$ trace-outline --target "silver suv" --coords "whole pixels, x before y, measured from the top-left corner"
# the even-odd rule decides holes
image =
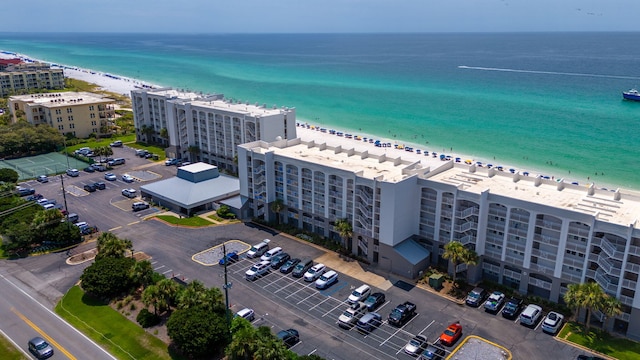
[[[245,274],[246,280],[254,280],[259,277],[264,275],[269,272],[270,266],[270,261],[260,261],[252,266],[249,270],[247,270]]]

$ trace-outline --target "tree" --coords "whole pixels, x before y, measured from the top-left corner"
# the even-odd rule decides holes
[[[614,318],[622,313],[622,304],[619,299],[616,298],[606,294],[602,302],[602,306],[601,311],[606,315],[605,321],[604,328],[607,329],[607,323],[608,319]]]
[[[192,162],[196,162],[197,156],[198,155],[200,154],[200,149],[199,147],[195,145],[192,145],[187,148],[187,150],[190,155],[190,161]]]
[[[120,239],[110,232],[106,232],[101,234],[98,238],[97,242],[98,254],[96,255],[96,259],[100,259],[106,257],[124,257],[127,252],[131,250],[133,246],[131,241],[127,239]]]
[[[164,128],[160,129],[159,136],[164,139],[165,139],[167,145],[169,142],[169,135],[168,130],[166,127],[162,127]]]
[[[34,217],[32,221],[32,226],[38,229],[41,229],[46,227],[50,227],[54,225],[58,225],[64,217],[61,212],[57,209],[51,209],[47,210],[38,211]]]
[[[220,310],[224,310],[225,306],[223,300],[223,296],[221,290],[215,287],[208,289],[199,280],[194,280],[187,285],[177,296],[177,307],[180,309],[184,309],[194,307],[202,307],[210,311]]]
[[[571,308],[575,310],[584,309],[586,310],[586,319],[585,324],[587,331],[590,329],[591,316],[594,311],[598,311],[603,309],[606,294],[604,292],[600,285],[594,282],[587,282],[589,283],[577,284],[570,284],[563,298],[566,304]]]
[[[164,299],[157,286],[155,285],[148,285],[144,290],[142,294],[142,302],[147,306],[153,306],[155,315],[158,315],[159,309],[167,307],[164,303]]]
[[[353,233],[353,229],[351,224],[347,218],[343,219],[336,220],[335,224],[335,228],[337,231],[343,242],[343,245],[346,245],[349,239],[352,237]]]
[[[129,276],[131,267],[133,267],[135,261],[130,258],[116,258],[106,257],[102,259],[96,259],[93,264],[86,268],[80,278],[82,288],[87,292],[101,299],[109,299],[130,289],[131,282]]]
[[[278,198],[271,205],[271,209],[276,215],[276,224],[279,225],[280,219],[280,213],[284,211],[286,207],[282,199]]]
[[[462,263],[469,265],[476,265],[478,260],[478,256],[476,252],[472,250],[467,248],[461,243],[457,241],[452,241],[444,245],[444,252],[442,256],[444,259],[448,259],[452,263],[453,267],[454,274],[454,279],[457,278],[457,266]]]
[[[164,278],[157,283],[158,290],[162,299],[161,304],[162,306],[158,309],[161,311],[169,310],[171,306],[175,306],[177,303],[177,296],[180,290],[179,285],[173,280],[168,278]]]
[[[19,179],[19,175],[15,170],[8,168],[1,168],[0,171],[0,182],[13,183],[17,183],[18,179]]]
[[[154,271],[151,262],[147,260],[137,261],[134,265],[131,270],[130,277],[133,284],[137,286],[141,286],[144,288],[153,282],[153,273]]]
[[[148,125],[144,124],[141,127],[141,132],[145,137],[145,141],[146,143],[150,143],[150,139],[153,134],[155,134],[155,131],[153,127]]]
[[[227,328],[224,313],[210,311],[202,307],[191,307],[193,308],[179,309],[172,313],[167,323],[167,332],[173,343],[181,352],[190,357],[210,357],[219,353],[225,348],[229,341]]]
[[[240,318],[234,318],[232,322],[232,341],[227,347],[225,353],[229,360],[274,359],[294,359],[298,357],[295,354],[287,349],[281,341],[275,337],[270,328],[266,326],[261,326],[256,329],[245,319]]]

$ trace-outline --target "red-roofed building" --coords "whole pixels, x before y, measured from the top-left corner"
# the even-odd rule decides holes
[[[2,71],[6,70],[7,67],[11,65],[15,65],[23,63],[24,62],[20,59],[18,58],[15,58],[11,59],[0,59],[0,71]]]

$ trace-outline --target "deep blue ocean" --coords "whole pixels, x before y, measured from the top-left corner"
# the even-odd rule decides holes
[[[402,143],[413,143],[427,150],[447,152],[544,173],[548,175],[586,183],[588,178],[598,186],[618,186],[640,190],[640,104],[622,100],[621,92],[640,85],[640,33],[411,34],[195,35],[149,34],[30,34],[0,33],[0,49],[25,54],[38,59],[139,79],[150,83],[208,93],[219,92],[238,100],[297,108],[298,120],[327,127],[370,134]]]

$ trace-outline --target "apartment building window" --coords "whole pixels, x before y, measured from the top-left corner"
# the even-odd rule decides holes
[[[71,116],[68,116],[68,121],[73,121],[74,120],[73,115],[69,115]]]
[[[91,113],[90,116],[90,118],[95,118],[95,113]]]
[[[97,122],[95,121],[91,121],[91,125],[94,126],[98,125],[97,124]]]
[[[62,113],[61,109],[55,109],[55,114],[59,115],[60,114]]]
[[[62,122],[63,121],[62,117],[57,117],[57,122]]]
[[[66,109],[68,114],[72,113],[72,108],[68,108]]]
[[[69,123],[69,127],[72,129],[75,128],[75,124],[71,123],[70,125]]]
[[[58,125],[58,130],[64,130],[64,125]]]
[[[94,111],[94,107],[92,104],[90,107],[89,105],[89,110],[92,111]]]
[[[98,131],[98,129],[97,128],[93,128],[92,131],[92,132],[97,133]]]

